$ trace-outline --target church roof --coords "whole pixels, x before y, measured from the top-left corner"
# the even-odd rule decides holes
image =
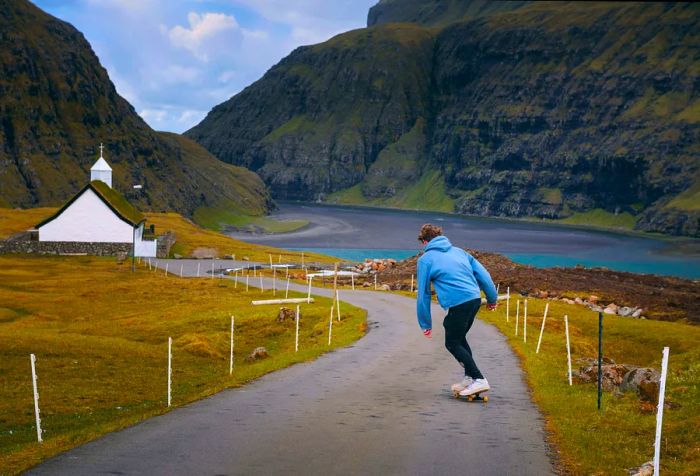
[[[91,168],[90,170],[105,171],[111,171],[112,169],[103,157],[100,157],[96,162]]]
[[[36,225],[36,229],[55,219],[75,201],[79,197],[85,192],[90,189],[122,220],[135,227],[146,220],[143,214],[126,200],[126,198],[103,182],[95,179],[84,187],[53,215]]]

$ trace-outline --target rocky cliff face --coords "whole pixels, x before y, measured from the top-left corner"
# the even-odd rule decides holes
[[[123,192],[130,192],[133,184],[143,184],[140,195],[129,195],[129,199],[146,208],[157,210],[174,210],[191,215],[199,206],[231,206],[252,214],[264,213],[270,205],[270,198],[261,180],[252,172],[220,162],[199,145],[186,138],[171,134],[157,133],[148,127],[128,102],[118,95],[106,72],[81,33],[70,25],[50,16],[25,0],[0,0],[0,206],[58,206],[89,181],[89,170],[98,156],[97,145],[105,143],[105,156],[114,170],[113,186]]]
[[[440,193],[456,212],[481,215],[562,218],[595,209],[635,215],[637,228],[700,237],[700,104],[699,91],[700,7],[693,4],[527,3],[442,0],[382,0],[369,14],[369,28],[346,33],[318,46],[299,48],[246,90],[214,109],[204,121],[186,133],[222,159],[257,170],[279,198],[311,199],[330,194],[355,202],[405,204],[408,196],[429,201]],[[424,25],[391,22],[418,21]],[[440,187],[432,180],[439,175]]]

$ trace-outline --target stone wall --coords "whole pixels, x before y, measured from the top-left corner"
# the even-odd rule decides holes
[[[120,253],[131,253],[132,247],[131,243],[74,242],[31,241],[25,241],[16,240],[12,241],[4,241],[0,242],[0,254],[15,253],[23,253],[49,255],[59,255],[82,254],[100,256],[114,256]]]
[[[8,240],[0,241],[0,254],[16,253],[21,254],[66,255],[81,254],[99,256],[115,256],[119,254],[125,254],[130,255],[132,250],[132,243],[77,242],[65,242],[37,241],[29,239],[29,233],[20,236],[14,235]],[[157,258],[167,258],[170,250],[175,241],[175,236],[173,232],[169,232],[157,238]]]

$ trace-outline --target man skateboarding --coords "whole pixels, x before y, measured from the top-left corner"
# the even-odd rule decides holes
[[[490,390],[488,382],[475,364],[466,336],[481,305],[480,288],[485,292],[489,310],[495,310],[497,305],[497,292],[489,273],[475,258],[461,248],[454,247],[442,233],[442,228],[429,224],[424,224],[417,239],[425,246],[425,253],[419,258],[417,268],[417,315],[419,324],[425,336],[431,338],[432,323],[431,314],[431,283],[433,283],[441,307],[448,311],[443,323],[445,330],[445,347],[464,368],[465,378],[460,382],[452,386],[452,391],[462,396],[473,395]]]

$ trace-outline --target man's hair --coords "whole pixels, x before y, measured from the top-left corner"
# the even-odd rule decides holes
[[[431,224],[424,224],[421,228],[418,238],[419,241],[430,241],[434,238],[442,235],[442,228]]]

